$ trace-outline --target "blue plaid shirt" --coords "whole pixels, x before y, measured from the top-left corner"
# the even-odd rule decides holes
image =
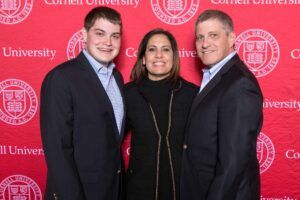
[[[109,98],[111,102],[113,108],[114,114],[119,132],[120,133],[122,125],[122,123],[124,115],[124,106],[122,97],[119,88],[113,75],[112,74],[115,67],[115,64],[111,62],[108,66],[104,66],[96,60],[85,50],[83,50],[83,52],[86,57],[96,73]]]

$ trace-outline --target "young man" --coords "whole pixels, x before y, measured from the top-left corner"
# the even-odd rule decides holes
[[[122,167],[121,144],[123,133],[124,108],[123,101],[123,80],[121,75],[115,68],[113,61],[119,52],[121,44],[122,26],[120,14],[116,11],[107,7],[98,7],[91,10],[85,18],[83,32],[85,48],[76,58],[60,65],[49,72],[43,82],[41,92],[41,111],[40,115],[42,139],[48,171],[45,199],[82,200],[120,200],[120,179]]]
[[[199,94],[194,100],[187,125],[183,156],[181,180],[181,200],[260,200],[260,184],[259,165],[256,154],[256,146],[257,138],[260,132],[263,120],[262,112],[263,108],[263,98],[260,88],[256,79],[239,58],[234,49],[235,35],[233,29],[233,23],[230,17],[226,13],[216,10],[206,10],[198,18],[195,25],[196,41],[197,52],[202,62],[206,66],[203,70],[204,74]]]

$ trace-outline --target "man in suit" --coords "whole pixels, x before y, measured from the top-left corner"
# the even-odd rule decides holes
[[[42,139],[48,171],[45,199],[78,200],[120,200],[120,183],[122,166],[121,145],[123,134],[124,107],[123,102],[123,79],[121,75],[115,68],[113,60],[119,53],[121,42],[122,29],[121,16],[117,11],[107,7],[96,7],[89,12],[85,18],[83,33],[85,48],[76,58],[60,65],[49,72],[43,82],[41,92],[41,107],[40,120]]]
[[[187,125],[186,132],[183,155],[181,181],[181,200],[256,200],[260,199],[260,184],[259,165],[256,154],[256,142],[261,129],[263,120],[262,111],[263,97],[257,80],[240,59],[234,49],[235,35],[233,29],[232,19],[224,12],[216,10],[208,10],[199,15],[195,25],[196,43],[197,53],[205,67],[203,70],[204,74],[200,90],[193,103]]]

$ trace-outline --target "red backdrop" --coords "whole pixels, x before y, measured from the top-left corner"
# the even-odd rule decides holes
[[[83,25],[83,19],[87,12],[95,6],[104,5],[115,8],[122,14],[124,29],[121,53],[116,61],[118,67],[124,76],[126,83],[129,79],[129,74],[135,61],[138,45],[144,34],[153,28],[162,27],[172,32],[178,40],[181,60],[181,76],[199,85],[201,78],[200,71],[202,67],[196,56],[194,44],[194,22],[201,11],[211,8],[220,9],[230,14],[235,22],[237,36],[236,47],[240,56],[257,77],[264,94],[264,125],[257,146],[257,155],[260,161],[262,184],[262,200],[293,200],[300,199],[300,111],[300,6],[300,0],[147,0],[31,0],[0,0],[0,111],[0,200],[19,195],[32,199],[41,199],[45,188],[46,169],[39,131],[39,102],[41,82],[48,71],[58,64],[77,55],[83,47],[80,31]],[[127,138],[124,149],[125,158],[128,159],[128,144],[129,138]]]

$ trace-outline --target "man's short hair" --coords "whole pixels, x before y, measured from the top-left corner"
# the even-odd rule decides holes
[[[119,25],[120,25],[121,31],[122,34],[122,22],[120,13],[113,9],[108,7],[103,6],[99,6],[91,10],[86,16],[84,20],[84,28],[88,31],[94,24],[96,20],[101,19],[99,18],[105,19],[114,24]]]
[[[234,27],[232,18],[226,13],[222,11],[218,10],[206,10],[200,14],[197,19],[195,23],[195,31],[197,26],[200,22],[208,21],[206,20],[212,19],[216,19],[221,22],[224,26],[226,32],[229,33],[233,32],[234,31]]]

